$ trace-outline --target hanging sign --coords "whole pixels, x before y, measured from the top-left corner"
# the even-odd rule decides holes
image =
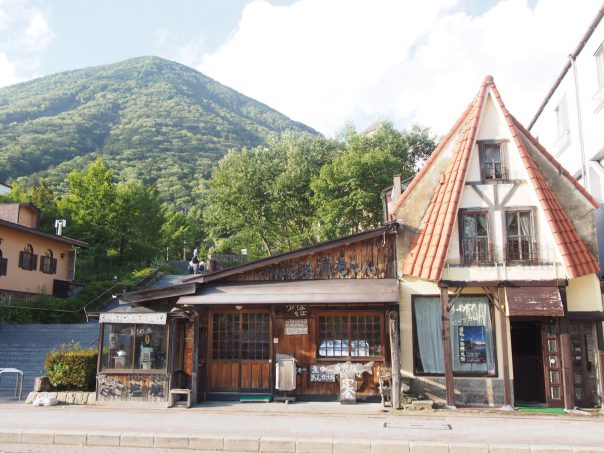
[[[459,359],[460,363],[487,363],[486,350],[486,342],[484,326],[458,326],[459,348]]]
[[[308,335],[308,319],[285,319],[285,335]]]
[[[101,313],[99,317],[99,323],[138,324],[152,324],[161,325],[166,324],[167,317],[167,313]]]

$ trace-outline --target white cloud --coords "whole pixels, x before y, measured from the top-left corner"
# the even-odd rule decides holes
[[[29,24],[25,30],[22,41],[23,43],[29,51],[40,51],[45,49],[55,37],[54,33],[51,29],[45,16],[39,11],[33,11],[33,15],[30,19]]]
[[[47,12],[27,1],[5,0],[0,0],[0,86],[16,83],[28,77],[19,75],[24,71],[31,77],[31,72],[40,66],[40,55],[51,43],[56,36],[49,24]]]
[[[0,86],[4,86],[16,83],[20,80],[19,79],[16,74],[16,68],[15,64],[10,61],[5,53],[0,52]]]
[[[528,121],[564,64],[566,55],[573,50],[601,5],[599,0],[572,2],[561,0],[540,0],[533,10],[525,0],[504,0],[478,17],[460,12],[456,0],[437,0],[426,2],[404,2],[397,0],[301,0],[290,6],[274,6],[263,0],[255,0],[246,6],[237,30],[217,52],[205,56],[197,68],[208,75],[330,136],[348,120],[353,120],[360,129],[379,118],[391,118],[400,128],[418,120],[440,133],[446,132],[477,91],[485,74],[492,74],[511,112],[522,121]],[[195,47],[190,47],[186,56],[189,63],[196,61]]]

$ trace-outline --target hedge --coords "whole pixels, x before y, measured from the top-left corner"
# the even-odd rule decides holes
[[[98,352],[96,348],[81,348],[79,343],[67,345],[62,344],[58,350],[54,350],[49,353],[46,358],[45,365],[50,382],[54,389],[59,390],[94,390],[95,386],[96,376],[97,356]]]

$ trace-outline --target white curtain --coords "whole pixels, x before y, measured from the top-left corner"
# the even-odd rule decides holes
[[[442,325],[440,299],[439,297],[419,297],[414,300],[414,310],[416,325],[416,329],[419,352],[424,373],[444,374],[444,360],[442,336]]]
[[[451,342],[453,361],[453,371],[460,373],[471,373],[494,374],[495,370],[494,359],[494,345],[489,302],[486,297],[474,297],[460,296],[455,301],[453,307],[449,313],[451,329]],[[463,362],[460,356],[460,341],[459,326],[479,326],[483,327],[484,337],[484,347],[486,351],[486,359],[484,363],[480,363],[480,359],[476,362],[472,363],[472,359],[467,359]],[[480,338],[474,338],[474,340],[479,340],[475,344],[480,342]],[[481,329],[474,329],[475,332]]]

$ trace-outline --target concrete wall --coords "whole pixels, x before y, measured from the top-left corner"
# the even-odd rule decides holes
[[[604,149],[604,85],[599,84],[595,59],[595,54],[598,48],[604,41],[604,24],[601,20],[575,61],[578,90],[578,98],[575,86],[575,77],[573,68],[567,71],[564,77],[538,117],[530,132],[539,140],[569,172],[577,176],[581,176],[581,155],[580,146],[578,101],[580,108],[585,156],[589,167],[589,161],[595,161],[599,166],[604,156],[600,155]],[[567,136],[558,134],[557,118],[555,110],[560,104],[565,96],[568,110],[569,127]],[[604,179],[597,177],[590,181],[590,186],[585,185],[592,194],[602,201]],[[569,43],[569,51],[574,43]]]
[[[71,280],[71,271],[73,263],[73,250],[71,245],[58,241],[5,227],[0,225],[0,237],[2,241],[0,248],[3,258],[8,259],[7,276],[0,276],[0,289],[5,290],[29,293],[52,293],[54,280]],[[34,254],[38,255],[38,264],[35,270],[26,270],[19,268],[19,253],[28,244],[32,244]],[[57,261],[57,274],[46,274],[39,270],[41,258],[49,248],[53,252],[53,256]]]

